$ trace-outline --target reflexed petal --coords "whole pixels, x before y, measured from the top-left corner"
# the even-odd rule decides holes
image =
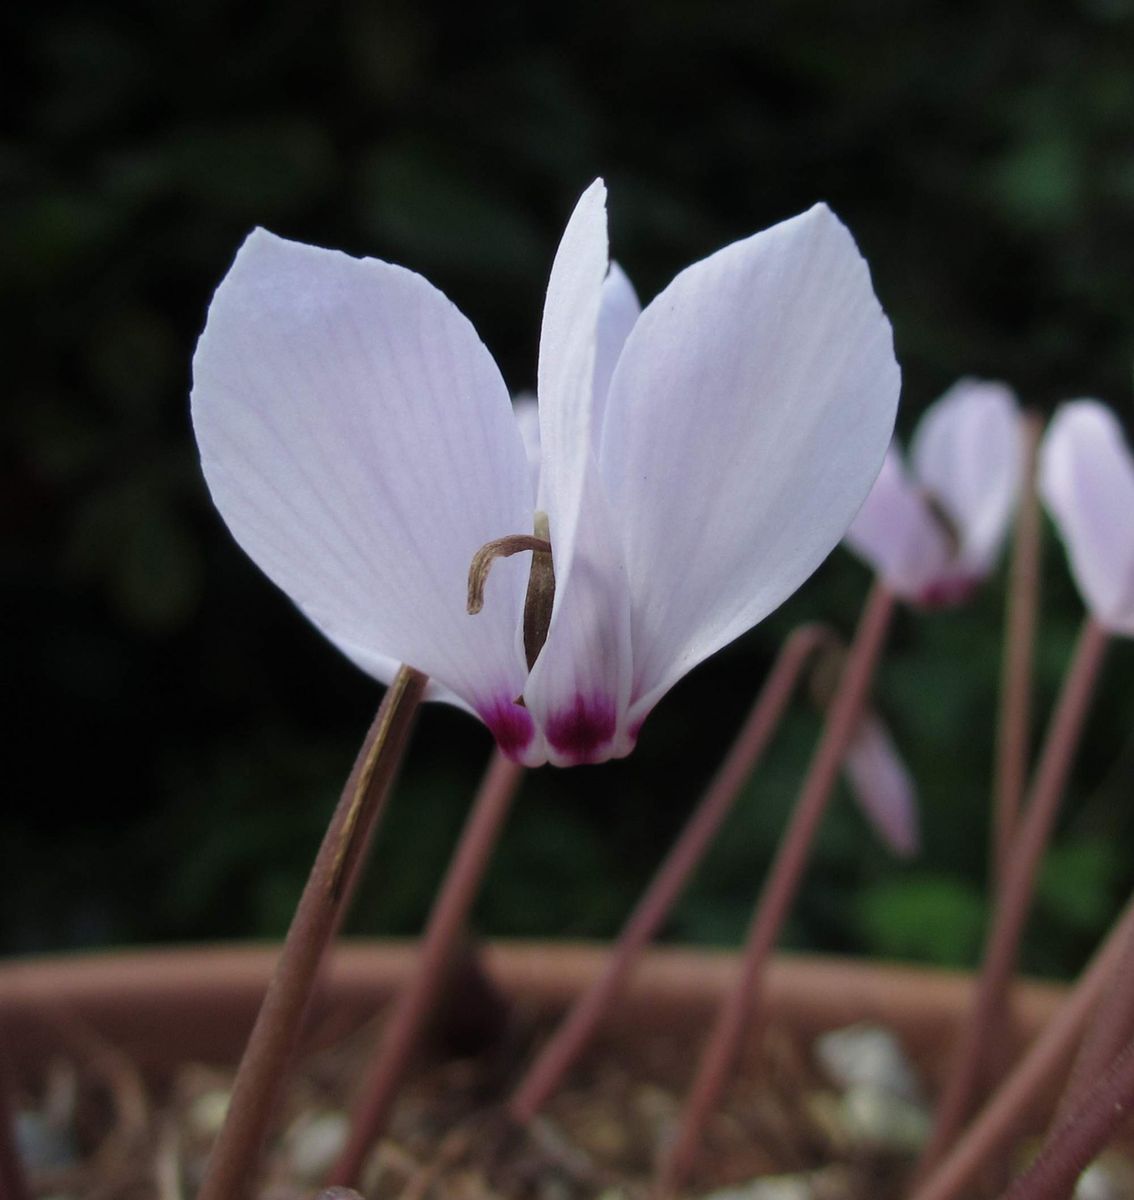
[[[600,453],[613,512],[624,540],[632,609],[634,716],[644,716],[659,696],[698,662],[751,627],[784,600],[810,575],[842,536],[877,475],[891,435],[899,386],[890,327],[872,291],[867,267],[845,227],[822,205],[719,252],[682,272],[644,311],[628,337],[612,379]]]
[[[600,439],[610,381],[625,342],[641,311],[641,307],[634,289],[628,278],[616,262],[611,262],[602,290],[596,344],[592,422],[592,438],[595,445]]]
[[[844,768],[860,807],[877,834],[898,855],[909,857],[917,853],[919,846],[919,829],[916,794],[912,780],[885,727],[877,716],[869,713],[860,723],[845,757]]]
[[[331,642],[363,672],[387,686],[392,682],[402,664],[399,660],[373,653],[342,638],[326,635]],[[425,700],[447,703],[476,715],[470,705],[431,677],[427,682],[424,696]]]
[[[920,491],[908,478],[898,450],[892,445],[873,487],[846,534],[845,545],[872,567],[896,594],[907,600],[917,600],[945,574],[949,566],[950,552],[944,535]]]
[[[515,640],[527,581],[526,555],[497,563],[488,581],[484,611],[473,617],[465,612],[468,565],[474,552],[488,540],[529,529],[533,501],[523,447],[500,373],[470,324],[442,294],[410,270],[302,245],[258,231],[247,240],[214,298],[194,360],[193,415],[204,471],[214,500],[239,543],[316,625],[361,665],[384,678],[390,661],[409,662],[483,715],[518,696],[527,672]]]
[[[1045,436],[1040,451],[1039,483],[1041,494],[1064,539],[1077,585],[1091,614],[1111,632],[1134,636],[1134,461],[1115,414],[1096,400],[1079,400],[1060,407]]]
[[[962,574],[981,579],[993,569],[1010,524],[1022,477],[1024,447],[1022,422],[1014,393],[1003,384],[973,380],[961,380],[928,408],[917,427],[910,452],[913,471],[921,485],[929,491],[955,525],[959,538],[957,562]]]

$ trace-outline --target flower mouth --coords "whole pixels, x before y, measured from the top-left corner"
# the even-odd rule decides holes
[[[524,609],[524,643],[527,666],[530,672],[547,639],[555,593],[555,578],[548,518],[545,512],[537,511],[534,520],[534,534],[515,534],[492,540],[479,547],[470,564],[468,579],[467,612],[473,616],[483,609],[485,587],[491,567],[496,559],[530,551],[532,558]]]
[[[927,487],[921,491],[929,513],[944,537],[949,557],[954,560],[960,552],[962,544],[962,536],[960,526],[947,509],[940,497]]]

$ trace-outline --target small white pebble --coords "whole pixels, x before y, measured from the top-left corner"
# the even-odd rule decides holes
[[[889,1091],[875,1087],[860,1085],[849,1088],[844,1094],[839,1109],[844,1131],[851,1144],[898,1152],[916,1152],[924,1143],[929,1133],[930,1121],[928,1113],[920,1106]]]
[[[230,1092],[225,1089],[211,1089],[202,1093],[193,1099],[188,1112],[188,1124],[193,1133],[206,1138],[215,1137],[219,1132],[225,1120],[230,1100]]]
[[[297,1175],[306,1181],[315,1182],[325,1177],[346,1144],[348,1129],[348,1120],[343,1112],[326,1112],[312,1116],[306,1116],[292,1126],[287,1135],[292,1166]]]
[[[793,1175],[770,1176],[754,1180],[737,1186],[719,1190],[704,1196],[701,1200],[812,1200],[814,1192],[810,1176],[806,1174],[791,1174]]]
[[[820,1197],[848,1194],[851,1186],[850,1176],[844,1167],[833,1166],[813,1171],[763,1177],[704,1195],[699,1200],[816,1200]]]
[[[1073,1194],[1074,1200],[1134,1200],[1134,1162],[1122,1155],[1108,1151],[1090,1164],[1080,1176]]]
[[[915,1102],[921,1098],[921,1090],[914,1072],[894,1034],[884,1027],[862,1023],[825,1033],[817,1038],[814,1047],[817,1061],[833,1082],[845,1089],[859,1085],[869,1086]]]

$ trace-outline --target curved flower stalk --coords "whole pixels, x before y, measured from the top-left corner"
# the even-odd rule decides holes
[[[1108,633],[1134,637],[1134,457],[1126,444],[1117,418],[1105,405],[1093,400],[1077,400],[1060,406],[1040,447],[1039,492],[1064,541],[1075,580],[1090,615]]]
[[[870,495],[847,533],[846,544],[884,579],[890,588],[904,600],[924,607],[946,607],[965,602],[994,567],[1010,523],[1020,485],[1024,450],[1021,417],[1014,394],[1003,384],[962,379],[925,411],[911,442],[908,471],[898,447],[892,446]]]
[[[872,291],[868,268],[843,225],[823,205],[723,249],[683,271],[641,314],[625,277],[608,263],[604,186],[598,180],[581,196],[554,260],[544,308],[538,370],[539,476],[537,489],[503,379],[468,320],[422,277],[404,268],[285,241],[259,230],[249,237],[214,297],[194,361],[193,415],[204,471],[215,502],[240,544],[329,639],[372,676],[386,681],[401,661],[430,676],[429,694],[480,716],[507,755],[527,765],[597,762],[628,754],[650,709],[687,671],[770,613],[810,575],[841,537],[877,474],[892,428],[899,385],[890,327]]]
[[[1134,635],[1134,464],[1115,416],[1097,401],[1081,400],[1062,405],[1039,446],[1039,489],[1062,534],[1087,611],[1035,769],[1027,800],[1011,837],[973,1002],[955,1048],[952,1066],[941,1091],[931,1136],[922,1154],[918,1175],[924,1175],[942,1158],[971,1109],[988,1047],[993,1043],[1018,955],[1019,940],[1030,909],[1037,874],[1051,835],[1112,634]]]

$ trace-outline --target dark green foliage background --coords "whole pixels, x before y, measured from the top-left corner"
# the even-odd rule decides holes
[[[961,373],[1005,378],[1035,407],[1092,393],[1129,415],[1134,329],[1134,7],[1129,0],[1029,3],[780,2],[444,6],[383,3],[153,3],[13,5],[0,20],[9,93],[0,148],[0,255],[5,306],[4,655],[10,690],[0,862],[0,949],[11,953],[128,942],[279,934],[378,690],[327,647],[235,548],[211,508],[198,473],[187,415],[190,356],[210,295],[250,226],[402,262],[428,275],[472,317],[515,389],[532,384],[541,295],[558,234],[576,196],[597,172],[610,184],[613,249],[647,298],[687,262],[824,197],[856,232],[894,325],[906,386],[900,429]],[[787,944],[953,963],[971,962],[980,944],[1003,580],[997,578],[974,606],[948,615],[902,614],[877,691],[922,790],[925,851],[912,865],[891,860],[845,801],[829,816]],[[821,616],[850,631],[869,579],[839,550],[808,586],[762,627],[687,678],[647,722],[638,753],[621,764],[531,775],[476,912],[479,928],[495,935],[610,936],[735,731],[779,641],[797,621]],[[1127,643],[1113,652],[1037,907],[1026,962],[1045,973],[1074,970],[1134,879],[1134,654]],[[362,933],[417,931],[490,744],[486,733],[460,713],[427,710],[352,927]],[[670,937],[725,945],[738,940],[819,726],[801,702],[669,929]],[[1072,644],[1081,609],[1049,532],[1036,717],[1040,728]]]

